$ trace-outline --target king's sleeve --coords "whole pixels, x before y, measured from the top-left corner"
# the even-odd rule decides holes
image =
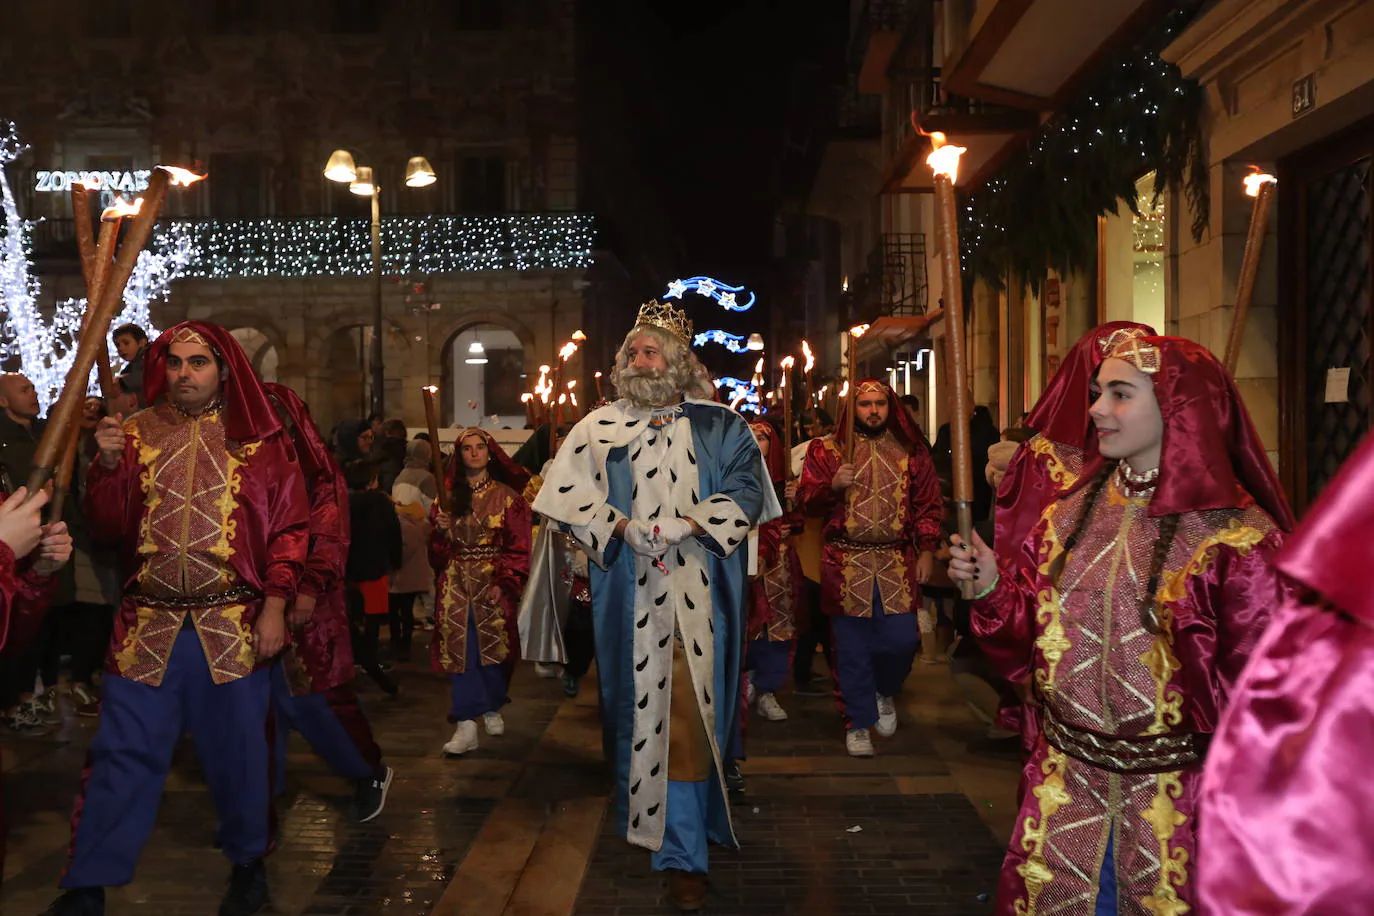
[[[601,411],[590,414],[573,427],[549,465],[533,505],[534,511],[558,525],[576,540],[591,561],[604,569],[616,560],[623,542],[613,534],[620,521],[629,517],[610,502],[608,476],[614,472],[602,459],[595,457],[601,450],[592,446],[606,444],[601,442],[593,443],[593,427],[606,421]]]
[[[763,489],[768,480],[758,445],[743,418],[734,412],[725,413],[725,427],[718,459],[724,464],[718,473],[719,487],[684,515],[703,529],[697,540],[712,554],[722,558],[729,557],[747,538],[749,530],[764,519],[767,495]]]
[[[303,475],[293,453],[284,444],[284,433],[278,433],[263,442],[263,449],[267,454],[264,464],[270,477],[271,497],[268,502],[268,530],[266,534],[266,566],[263,578],[263,591],[267,596],[280,597],[289,602],[294,598],[308,553],[311,513]]]

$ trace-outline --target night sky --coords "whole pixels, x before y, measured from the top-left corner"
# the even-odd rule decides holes
[[[605,63],[605,78],[622,80],[628,137],[638,158],[640,170],[679,237],[682,253],[697,272],[749,270],[769,259],[773,219],[783,198],[803,193],[820,150],[818,126],[830,122],[836,82],[843,83],[848,4],[842,0],[799,3],[757,0],[673,3],[638,0],[588,0],[584,36]],[[594,79],[586,104],[598,104]]]

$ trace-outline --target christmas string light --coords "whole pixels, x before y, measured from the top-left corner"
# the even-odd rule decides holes
[[[591,266],[594,219],[591,214],[516,214],[493,216],[463,216],[383,217],[381,225],[383,274],[398,275],[478,271],[583,269]],[[173,220],[160,223],[154,239],[189,238],[201,255],[185,275],[196,278],[366,276],[372,271],[369,221],[331,217],[303,217],[230,220]]]
[[[750,382],[729,376],[721,376],[713,380],[717,389],[726,389],[730,405],[742,412],[762,413],[761,400],[758,387]]]
[[[15,126],[11,122],[6,135],[0,138],[0,207],[3,211],[5,232],[0,244],[0,359],[19,358],[20,369],[34,384],[43,414],[60,392],[75,355],[76,339],[86,307],[85,298],[58,300],[50,322],[43,319],[37,305],[41,289],[32,269],[30,234],[35,222],[20,218],[5,168],[27,149],[19,140]],[[159,241],[152,250],[141,251],[124,293],[125,307],[111,324],[112,329],[126,323],[140,324],[152,338],[157,332],[150,319],[149,303],[167,296],[171,282],[182,275],[198,255],[190,238],[172,238]],[[99,392],[94,369],[87,387],[91,393]]]

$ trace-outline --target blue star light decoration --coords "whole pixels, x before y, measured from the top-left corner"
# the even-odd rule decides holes
[[[761,400],[757,387],[749,382],[729,376],[722,376],[713,380],[717,389],[726,389],[726,395],[724,400],[728,403],[740,402],[736,406],[737,411],[758,413],[762,412]]]
[[[750,310],[757,300],[755,294],[742,286],[733,286],[717,279],[705,276],[697,276],[686,279],[675,279],[668,284],[664,297],[681,299],[686,292],[690,291],[715,300],[726,310],[742,312]],[[748,298],[741,301],[741,294]]]
[[[746,336],[732,334],[722,330],[708,330],[695,334],[693,342],[695,347],[702,347],[709,343],[715,343],[723,346],[732,353],[743,353],[748,352]]]

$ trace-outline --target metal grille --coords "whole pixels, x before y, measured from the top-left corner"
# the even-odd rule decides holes
[[[1371,235],[1369,187],[1371,160],[1367,158],[1322,176],[1310,184],[1307,189],[1307,352],[1308,375],[1305,386],[1307,411],[1307,498],[1314,499],[1354,449],[1370,425],[1370,308],[1370,251]],[[1345,367],[1350,369],[1348,403],[1325,403],[1327,369]]]

